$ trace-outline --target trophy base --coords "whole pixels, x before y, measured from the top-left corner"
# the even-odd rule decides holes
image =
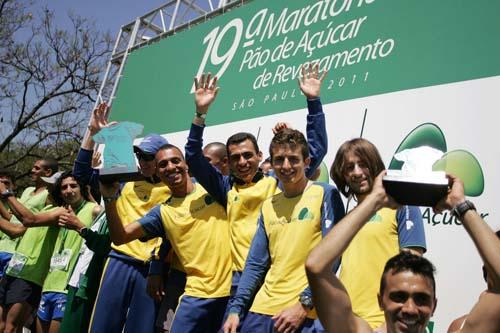
[[[120,182],[124,182],[137,181],[144,180],[145,178],[140,172],[136,171],[136,172],[113,173],[109,173],[101,172],[99,176],[99,181],[105,184],[107,184],[112,183],[117,181]]]
[[[448,191],[448,179],[442,175],[429,177],[407,176],[386,175],[383,179],[383,185],[387,193],[401,205],[424,206],[434,207],[439,201],[447,195]]]

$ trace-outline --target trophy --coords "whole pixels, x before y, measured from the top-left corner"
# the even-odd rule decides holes
[[[143,129],[143,125],[136,123],[124,121],[110,126],[103,129],[93,136],[94,141],[104,145],[103,158],[103,166],[100,170],[99,180],[104,183],[110,183],[115,181],[119,181],[123,182],[139,180],[144,178],[139,171],[133,149],[133,142],[136,136],[140,135]]]
[[[383,179],[383,184],[388,194],[396,200],[399,204],[417,206],[434,206],[448,193],[448,180],[444,171],[432,171],[432,165],[443,156],[443,152],[437,149],[427,146],[421,146],[416,148],[406,149],[395,154],[393,158],[404,163],[401,170],[393,170],[389,169]]]

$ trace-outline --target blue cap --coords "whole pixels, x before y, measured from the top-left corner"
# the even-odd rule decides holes
[[[165,138],[160,135],[156,134],[149,134],[143,139],[139,145],[135,145],[134,148],[134,152],[140,151],[147,154],[156,154],[156,153],[163,145],[168,144],[168,142]]]

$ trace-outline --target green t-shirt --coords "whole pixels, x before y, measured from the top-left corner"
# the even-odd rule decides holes
[[[36,284],[42,286],[44,280],[49,268],[50,259],[54,249],[59,229],[59,227],[51,226],[47,227],[34,227],[28,228],[19,242],[6,270],[6,274],[10,276],[21,278]],[[51,205],[43,208],[40,213],[50,211],[57,208]]]
[[[56,243],[50,260],[50,268],[43,285],[42,292],[55,292],[66,293],[66,289],[69,279],[78,259],[83,240],[76,231],[63,228],[61,228],[58,234]],[[96,204],[91,202],[85,202],[80,210],[75,211],[78,218],[86,227],[91,227],[93,220],[92,212]]]
[[[35,187],[27,187],[23,192],[19,201],[23,205],[35,214],[39,212],[45,207],[48,194],[47,189],[35,195],[32,195],[35,190]],[[4,233],[0,233],[0,252],[14,253],[16,246],[22,237],[20,237],[13,239]],[[14,215],[9,222],[17,224],[22,224]]]

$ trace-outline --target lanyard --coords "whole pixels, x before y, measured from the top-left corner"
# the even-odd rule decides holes
[[[61,243],[59,247],[58,254],[62,254],[61,253],[64,249],[65,244],[68,234],[68,229],[64,228],[62,228],[62,239]],[[76,215],[77,215],[87,202],[84,200],[83,200],[79,207],[76,209],[75,214]]]

